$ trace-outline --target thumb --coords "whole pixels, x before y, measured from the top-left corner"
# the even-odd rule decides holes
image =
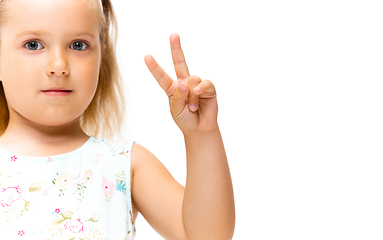
[[[177,81],[179,82],[175,92],[171,98],[170,99],[170,106],[171,114],[174,116],[178,116],[184,109],[187,104],[188,95],[189,91],[188,85],[183,81]]]

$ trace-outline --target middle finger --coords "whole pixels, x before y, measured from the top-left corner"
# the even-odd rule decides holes
[[[190,75],[189,72],[181,46],[180,42],[180,38],[178,34],[176,33],[175,33],[170,36],[171,50],[174,65],[176,73],[178,79],[186,81]]]

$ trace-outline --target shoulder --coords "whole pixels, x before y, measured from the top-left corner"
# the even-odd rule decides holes
[[[132,146],[131,160],[132,162],[132,170],[135,174],[136,173],[142,170],[145,171],[145,169],[149,168],[154,167],[159,164],[162,165],[156,157],[146,148],[139,144],[135,142]]]
[[[133,199],[133,208],[140,212],[148,222],[158,232],[163,234],[163,236],[183,236],[183,230],[182,219],[180,219],[182,207],[182,203],[184,196],[184,187],[177,182],[163,164],[147,149],[139,144],[135,143],[132,149],[132,183],[131,187]],[[173,222],[173,227],[169,228],[168,222]],[[177,237],[176,239],[183,239],[183,237]],[[166,215],[167,221],[163,220]]]
[[[116,141],[110,140],[103,138],[97,138],[91,137],[90,140],[93,144],[93,147],[99,151],[106,151],[110,152],[113,156],[119,156],[129,158],[131,162],[131,167],[132,175],[146,168],[150,168],[162,165],[156,157],[147,149],[133,140],[122,140]]]
[[[134,142],[132,146],[132,160],[137,162],[144,161],[149,158],[154,157],[154,155],[147,149],[141,145],[135,142]]]
[[[131,158],[132,172],[132,176],[134,179],[134,185],[139,186],[144,186],[151,182],[158,184],[161,180],[166,179],[171,181],[175,180],[171,176],[169,172],[159,159],[147,149],[138,143],[134,143],[132,149]]]

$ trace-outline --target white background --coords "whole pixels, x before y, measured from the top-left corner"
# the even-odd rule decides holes
[[[383,66],[383,18],[381,1],[357,0],[288,1],[280,0],[257,1],[161,0],[145,0],[135,1],[113,0],[119,24],[118,56],[131,112],[129,134],[158,157],[181,184],[185,184],[186,166],[183,136],[170,116],[167,97],[146,68],[143,59],[146,54],[151,53],[171,76],[175,76],[170,53],[169,37],[174,31],[180,34],[181,42],[191,74],[213,81],[217,88],[219,104],[219,122],[231,169],[235,195],[237,216],[235,240],[250,239],[305,239],[383,239],[383,146]],[[137,221],[137,239],[161,239],[140,215]]]

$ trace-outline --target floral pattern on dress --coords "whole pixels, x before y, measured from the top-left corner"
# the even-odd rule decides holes
[[[9,158],[4,164],[0,170],[0,225],[8,223],[12,225],[23,216],[24,212],[29,211],[39,206],[39,205],[36,199],[36,195],[42,195],[42,191],[45,184],[41,183],[31,183],[28,187],[28,185],[25,186],[17,183],[17,178],[23,173],[17,171],[18,162],[17,160],[17,156],[14,155]]]
[[[85,171],[82,178],[80,179],[80,183],[77,183],[75,180],[80,177],[80,175],[76,177],[67,172],[61,174],[57,173],[55,174],[59,177],[53,179],[52,182],[54,185],[58,184],[60,193],[59,196],[64,196],[67,191],[71,192],[78,197],[77,200],[81,202],[84,197],[85,189],[88,187],[85,185],[91,184],[94,182],[95,178],[94,178],[91,170],[86,170],[88,171]]]
[[[27,188],[21,187],[20,185],[16,185],[4,187],[0,187],[0,224],[5,223],[12,223],[15,221],[20,219],[25,211],[29,211],[39,206],[37,202],[33,201],[36,199],[33,195],[34,193],[38,193],[42,191],[44,184],[33,183]]]
[[[133,229],[128,231],[128,235],[126,239],[125,237],[125,240],[132,240],[134,239],[135,231],[136,233],[135,227],[133,214],[131,210],[129,211],[129,215],[126,222],[127,222],[128,226],[128,229]]]
[[[125,175],[124,171],[120,172],[122,173],[116,173],[116,190],[124,193],[125,192],[126,192]]]
[[[97,165],[98,165],[101,159],[109,159],[109,158],[114,156],[112,152],[107,152],[99,151],[95,153],[94,153],[92,157],[92,164]]]
[[[104,227],[102,223],[112,221],[111,215],[103,216],[96,212],[91,214],[87,211],[100,209],[92,207],[85,211],[81,205],[74,204],[72,209],[72,203],[81,202],[87,206],[87,202],[93,202],[94,193],[105,194],[106,206],[114,206],[117,202],[121,210],[124,206],[120,198],[127,194],[130,187],[126,181],[126,176],[121,160],[129,161],[130,149],[126,148],[126,144],[116,144],[107,147],[99,148],[94,153],[90,152],[87,156],[90,164],[86,166],[86,160],[80,165],[76,164],[71,168],[69,158],[60,166],[56,157],[46,157],[36,166],[33,162],[24,161],[25,156],[9,155],[0,153],[0,238],[4,234],[12,239],[33,239],[56,240],[60,239],[79,240],[112,240],[107,234],[107,230],[103,232]],[[131,204],[128,211],[117,221],[121,222],[126,217],[127,230],[122,238],[126,240],[134,240],[135,230]],[[48,169],[55,165],[59,165],[49,172],[45,170],[45,165]],[[111,168],[103,166],[111,165]],[[131,200],[127,198],[129,205]],[[75,168],[81,170],[76,172]]]
[[[60,209],[56,209],[52,213],[55,219],[52,220],[48,229],[51,236],[56,237],[60,237],[60,239],[79,240],[89,240],[91,239],[104,240],[103,233],[97,228],[95,228],[94,223],[98,222],[100,218],[100,215],[96,213],[89,217],[89,216],[85,218],[81,216],[75,214],[71,211],[66,211],[62,213]]]
[[[110,202],[112,197],[113,197],[114,191],[116,189],[116,185],[111,181],[110,181],[104,176],[103,180],[101,184],[101,185],[106,196],[106,201],[109,202]]]

